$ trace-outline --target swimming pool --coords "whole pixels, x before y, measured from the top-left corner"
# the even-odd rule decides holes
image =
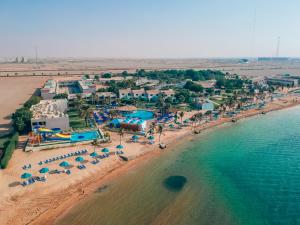
[[[137,110],[131,113],[126,113],[123,115],[129,118],[138,118],[144,120],[149,120],[154,118],[154,113],[150,111],[144,110]]]
[[[99,138],[100,138],[100,134],[99,132],[95,130],[96,131],[89,131],[73,133],[71,135],[71,142],[77,142],[93,140]]]

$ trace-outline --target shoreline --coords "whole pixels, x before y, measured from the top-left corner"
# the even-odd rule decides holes
[[[119,159],[109,168],[103,174],[91,175],[81,180],[62,189],[47,193],[42,194],[42,196],[51,196],[51,201],[45,206],[46,210],[39,212],[29,213],[37,208],[33,207],[28,209],[27,214],[24,211],[21,216],[16,212],[15,214],[21,217],[24,216],[27,218],[23,218],[19,221],[12,220],[12,218],[8,219],[7,224],[28,224],[32,225],[43,224],[47,225],[53,224],[71,210],[74,205],[79,201],[83,201],[100,187],[115,180],[119,176],[130,171],[137,166],[142,166],[144,162],[155,157],[159,157],[163,152],[172,150],[176,146],[186,142],[186,137],[190,137],[189,140],[196,138],[198,135],[192,133],[191,127],[190,126],[177,131],[181,134],[163,139],[168,148],[161,152],[157,145],[151,146],[142,146],[141,148],[148,150],[138,155],[133,159],[127,162],[124,162]],[[280,101],[268,104],[266,108],[262,110],[258,110],[254,109],[243,112],[236,117],[237,121],[243,119],[259,115],[263,112],[271,112],[296,106],[300,104],[300,102],[290,102],[288,96],[287,99],[287,103],[281,102]],[[216,121],[213,121],[207,124],[199,125],[196,129],[201,131],[208,130],[221,126],[227,123],[231,123],[231,118],[223,118]],[[173,131],[165,131],[169,133]]]

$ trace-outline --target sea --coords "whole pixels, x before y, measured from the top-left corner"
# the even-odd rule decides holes
[[[189,138],[182,144],[162,152],[159,156],[148,160],[117,179],[98,188],[94,194],[79,202],[65,215],[56,221],[55,225],[198,225],[295,225],[300,224],[300,106],[269,113],[242,120],[234,124],[226,124]]]

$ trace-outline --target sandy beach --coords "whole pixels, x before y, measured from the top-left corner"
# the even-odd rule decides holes
[[[0,171],[0,194],[0,224],[8,224],[12,225],[25,224],[53,224],[56,218],[60,216],[79,201],[110,181],[129,171],[135,166],[140,165],[148,159],[154,157],[158,157],[161,153],[157,144],[154,145],[129,142],[131,135],[125,134],[123,138],[124,151],[126,156],[136,158],[126,163],[117,156],[112,156],[102,160],[98,165],[92,165],[87,161],[85,170],[72,169],[72,175],[60,174],[54,174],[48,175],[47,183],[39,182],[26,187],[19,186],[20,176],[25,171],[21,168],[25,164],[31,163],[33,167],[27,171],[35,175],[39,175],[38,170],[42,167],[37,165],[39,161],[81,149],[88,149],[90,153],[95,150],[93,146],[78,146],[70,148],[50,150],[32,153],[26,153],[19,149],[16,150],[10,163],[8,169]],[[191,127],[185,127],[181,129],[169,130],[167,128],[162,136],[162,142],[167,144],[167,152],[178,144],[198,136],[193,134]],[[293,101],[295,97],[291,96],[269,103],[263,111],[268,112],[294,106],[299,103]],[[211,128],[231,121],[231,118],[224,118],[199,126],[197,129],[201,130]],[[99,154],[102,147],[107,147],[114,151],[115,146],[119,144],[119,135],[112,133],[112,143],[103,144],[95,149]],[[253,109],[238,115],[236,119],[240,119],[261,114],[261,110]],[[46,166],[50,169],[59,169],[57,163],[51,163]],[[66,160],[73,166],[78,166],[73,157]],[[186,119],[196,112],[189,112],[185,116]],[[88,161],[92,161],[91,156],[87,155],[84,158]],[[148,140],[140,140],[141,143]],[[154,139],[158,140],[158,136]]]

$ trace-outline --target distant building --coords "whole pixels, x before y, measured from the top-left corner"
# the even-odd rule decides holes
[[[89,97],[91,94],[96,92],[96,85],[94,84],[92,79],[86,79],[86,80],[74,78],[70,79],[64,78],[66,79],[52,80],[47,80],[44,86],[41,90],[41,97],[44,99],[53,99],[56,95],[61,94],[66,94],[68,95],[68,99],[73,99],[77,97],[77,95],[81,95],[83,97]]]
[[[62,130],[67,130],[70,128],[69,125],[69,118],[67,113],[66,115],[67,107],[68,109],[68,104],[66,99],[58,99],[56,100],[42,100],[37,104],[32,106],[30,109],[32,112],[32,116],[31,123],[32,129],[40,127],[43,127],[51,129],[55,128],[59,128]]]
[[[271,78],[266,78],[266,80],[267,84],[274,85],[279,85],[289,87],[297,87],[298,85],[298,81],[297,79],[287,78],[279,78],[273,77]]]
[[[290,58],[286,57],[259,57],[258,60],[260,62],[286,62],[290,60]]]

